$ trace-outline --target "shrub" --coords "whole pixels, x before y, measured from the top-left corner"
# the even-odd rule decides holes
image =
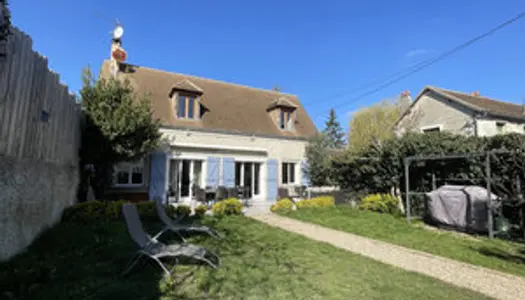
[[[242,204],[238,199],[234,198],[230,198],[223,200],[213,204],[212,209],[213,214],[218,216],[227,215],[240,215],[242,212]]]
[[[198,205],[195,209],[195,216],[200,217],[204,216],[207,211],[208,211],[208,207],[205,205]]]
[[[335,205],[335,201],[333,196],[319,196],[321,197],[316,197],[311,199],[299,201],[296,204],[297,208],[307,208],[328,207],[334,207]]]
[[[288,198],[284,198],[278,201],[270,207],[270,210],[273,212],[279,212],[283,213],[291,211],[294,206],[295,205],[293,201]]]
[[[128,202],[124,200],[114,201],[108,201],[104,202],[95,200],[76,204],[64,210],[62,217],[62,222],[71,222],[88,223],[93,222],[116,221],[122,220],[122,205]],[[158,220],[155,203],[154,201],[148,201],[144,202],[140,202],[136,204],[138,212],[142,220]],[[176,211],[171,205],[166,208],[168,215],[173,215]]]
[[[191,211],[191,207],[190,207],[187,205],[180,205],[175,208],[175,214],[180,217],[186,217],[190,215]]]
[[[386,213],[395,214],[399,212],[398,203],[398,198],[390,194],[374,194],[366,196],[362,199],[359,205],[360,209],[373,211],[381,213]]]

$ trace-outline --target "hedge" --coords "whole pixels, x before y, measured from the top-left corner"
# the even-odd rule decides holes
[[[496,194],[503,197],[511,203],[515,203],[518,192],[517,180],[525,190],[525,135],[514,133],[489,137],[468,137],[441,132],[443,133],[420,134],[412,133],[397,139],[393,139],[372,145],[356,156],[347,155],[332,161],[336,182],[344,190],[368,194],[379,193],[390,193],[392,188],[399,188],[403,194],[405,190],[404,157],[423,155],[470,154],[494,150],[517,150],[517,153],[491,154],[492,191]],[[432,187],[432,173],[438,181],[437,186],[447,183],[452,184],[472,184],[485,186],[485,156],[473,156],[468,158],[451,160],[415,161],[410,164],[410,190],[422,192],[430,191]]]

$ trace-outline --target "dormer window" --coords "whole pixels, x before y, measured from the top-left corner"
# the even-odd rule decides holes
[[[170,96],[173,102],[174,110],[174,114],[177,119],[195,120],[199,120],[206,109],[200,102],[203,94],[203,90],[190,81],[186,79],[185,80],[177,81],[172,87],[170,94]]]
[[[283,97],[271,102],[267,109],[271,116],[274,120],[276,124],[281,130],[292,131],[295,129],[295,117],[297,106],[289,100]]]
[[[196,101],[196,97],[194,95],[184,94],[180,94],[178,95],[177,104],[177,118],[186,119],[197,119],[199,115],[199,108],[198,101]]]

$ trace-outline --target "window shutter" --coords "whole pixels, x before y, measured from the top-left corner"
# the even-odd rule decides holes
[[[302,162],[301,160],[301,185],[308,186],[309,186],[309,181],[307,171],[307,163],[304,159]]]
[[[277,196],[278,184],[277,180],[278,176],[278,161],[275,159],[269,159],[267,162],[267,201],[271,202],[275,202]]]
[[[235,183],[235,163],[234,158],[230,157],[224,157],[223,160],[222,176],[225,187],[230,188],[234,187]]]
[[[209,186],[214,187],[218,186],[219,180],[219,158],[217,157],[208,157],[207,162],[207,169],[206,186]]]
[[[167,157],[166,153],[160,152],[156,152],[151,154],[150,178],[149,191],[149,195],[150,199],[154,199],[156,197],[161,197],[164,202],[166,199],[166,161]]]

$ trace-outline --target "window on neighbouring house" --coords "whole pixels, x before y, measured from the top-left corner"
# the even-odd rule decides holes
[[[282,163],[282,183],[285,184],[291,184],[295,183],[295,163]]]
[[[440,132],[440,128],[441,127],[438,126],[434,127],[426,128],[422,130],[424,134],[425,133],[438,132]]]
[[[293,130],[293,111],[290,111],[281,109],[280,114],[279,122],[281,130]]]
[[[496,122],[496,129],[497,133],[502,133],[505,125],[505,122]]]
[[[143,161],[133,163],[122,163],[115,166],[114,177],[114,186],[141,186],[144,182],[144,170]]]
[[[193,95],[186,95],[182,94],[178,96],[177,105],[177,118],[190,119],[197,119],[199,115],[198,104],[198,102]]]

